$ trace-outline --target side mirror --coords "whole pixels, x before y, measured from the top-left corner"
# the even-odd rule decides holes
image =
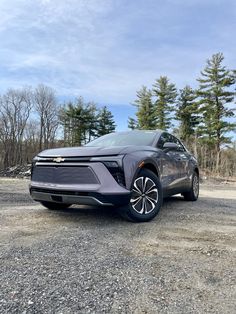
[[[179,145],[175,143],[171,142],[166,142],[165,144],[164,142],[163,149],[166,151],[175,151],[179,150]]]

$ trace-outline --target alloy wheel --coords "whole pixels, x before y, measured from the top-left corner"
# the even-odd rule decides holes
[[[142,214],[148,214],[152,212],[155,208],[158,201],[159,196],[158,193],[158,189],[156,185],[153,180],[148,177],[145,177],[141,176],[143,177],[138,177],[134,182],[132,192],[131,201],[131,205],[132,207],[137,213]]]

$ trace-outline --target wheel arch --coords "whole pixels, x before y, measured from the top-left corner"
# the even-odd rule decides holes
[[[160,173],[158,168],[157,165],[155,165],[153,161],[149,159],[147,159],[142,161],[141,161],[138,166],[135,172],[133,179],[135,178],[142,169],[146,169],[152,171],[158,178],[160,177]]]
[[[124,162],[124,171],[126,182],[126,189],[130,189],[132,185],[134,180],[137,176],[141,169],[147,169],[153,172],[156,176],[160,178],[159,164],[154,160],[158,157],[152,153],[148,152],[148,156],[147,157],[147,152],[139,152],[139,155],[135,154],[127,154],[124,159],[123,164]]]
[[[145,163],[144,161],[144,165],[140,168],[139,167],[140,171],[142,169],[147,169],[151,171],[156,175],[157,175],[158,178],[159,176],[159,171],[158,171],[156,166],[152,163],[149,162]]]

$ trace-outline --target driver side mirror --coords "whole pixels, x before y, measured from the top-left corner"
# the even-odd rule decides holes
[[[163,149],[163,150],[168,151],[175,151],[179,150],[179,145],[175,143],[171,142],[166,142],[165,144],[164,142]]]

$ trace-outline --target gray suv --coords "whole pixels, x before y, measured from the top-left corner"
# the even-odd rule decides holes
[[[178,138],[164,131],[158,130],[135,130],[135,131],[112,133],[98,138],[82,147],[74,147],[51,149],[41,152],[33,159],[30,189],[30,193],[33,199],[49,209],[66,209],[72,204],[112,206],[119,208],[120,213],[129,220],[141,222],[150,220],[158,214],[164,197],[181,193],[186,201],[197,201],[199,193],[199,170],[197,162],[193,155],[188,151]]]

